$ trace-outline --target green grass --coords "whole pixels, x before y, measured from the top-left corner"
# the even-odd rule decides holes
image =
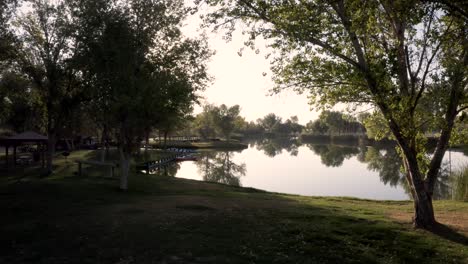
[[[276,194],[248,188],[243,188],[154,175],[131,174],[128,193],[117,191],[118,181],[100,176],[98,172],[82,177],[73,176],[77,166],[71,164],[72,159],[93,157],[94,151],[73,152],[67,160],[59,158],[55,175],[42,179],[34,176],[34,170],[29,171],[30,176],[5,175],[0,183],[0,206],[2,213],[0,220],[0,263],[416,263],[468,263],[467,233],[445,238],[425,231],[413,230],[410,225],[411,201],[378,201],[336,197],[310,197]],[[435,202],[436,210],[440,216],[455,216],[459,219],[468,219],[468,203],[447,201]]]

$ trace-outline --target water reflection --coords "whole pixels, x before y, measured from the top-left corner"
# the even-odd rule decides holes
[[[224,151],[222,152],[205,152],[201,153],[197,162],[196,162],[199,172],[202,176],[204,181],[214,182],[226,184],[236,186],[241,186],[240,178],[246,174],[246,163],[241,163],[237,164],[232,160],[234,152]]]
[[[282,154],[283,150],[290,154],[292,156],[298,156],[298,147],[301,145],[298,139],[294,138],[278,137],[270,137],[272,138],[267,138],[257,139],[249,144],[256,147],[258,151],[263,151],[264,154],[270,157],[274,157],[278,155]]]
[[[359,152],[359,148],[355,147],[344,146],[332,145],[331,144],[327,145],[322,145],[308,144],[308,146],[313,152],[321,157],[321,162],[328,167],[338,167],[342,165],[345,159],[348,159],[358,154]]]
[[[357,159],[360,161],[367,164],[368,169],[379,173],[380,180],[385,184],[389,184],[391,186],[403,185],[406,184],[406,180],[404,174],[401,169],[402,167],[402,163],[394,147],[380,148],[370,146],[365,148],[362,155],[363,159]]]
[[[361,144],[351,143],[345,145],[325,144],[306,144],[308,148],[320,157],[322,164],[328,167],[338,167],[342,166],[344,161],[355,156],[359,162],[366,164],[368,170],[377,172],[382,183],[394,187],[400,186],[409,197],[411,192],[406,180],[400,157],[396,150],[395,146],[391,144],[377,144],[373,146],[366,146]],[[461,180],[456,181],[450,177],[451,164],[447,161],[442,164],[440,172],[435,185],[433,199],[447,199],[464,196],[463,194],[459,194],[457,190],[461,190],[465,191],[466,188],[460,187]],[[292,156],[298,156],[298,149],[302,144],[296,139],[273,138],[258,140],[254,143],[257,149],[263,151],[267,156],[272,157],[281,154],[284,149]],[[466,149],[461,149],[461,152],[467,157],[468,153]]]
[[[375,199],[409,199],[410,193],[399,156],[394,145],[387,145],[383,144],[368,146],[360,144],[303,144],[296,139],[274,138],[269,138],[249,142],[249,149],[239,152],[221,151],[203,152],[199,153],[199,159],[195,162],[183,162],[177,176],[238,186],[243,185],[273,191],[307,195],[327,195],[350,196]],[[438,178],[434,192],[434,199],[449,199],[457,196],[457,189],[466,190],[467,180],[460,180],[455,183],[449,172],[450,165],[445,162]],[[452,157],[456,156],[460,162],[467,159],[461,152],[456,153],[452,152]],[[167,174],[172,175],[176,173],[179,167],[168,170]],[[458,167],[452,163],[452,170]],[[459,187],[461,181],[464,186]]]

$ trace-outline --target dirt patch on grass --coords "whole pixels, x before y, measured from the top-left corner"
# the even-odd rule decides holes
[[[445,212],[436,213],[436,218],[439,223],[446,225],[452,228],[456,231],[465,235],[468,236],[468,212],[450,211],[443,211]],[[408,224],[412,222],[413,212],[391,211],[388,214],[391,218],[399,222]]]

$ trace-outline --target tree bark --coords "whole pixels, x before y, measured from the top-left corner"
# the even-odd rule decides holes
[[[130,154],[125,152],[124,148],[121,146],[119,146],[120,158],[120,167],[121,171],[120,180],[120,186],[119,186],[121,190],[126,191],[128,188],[128,180],[129,170],[130,158]]]
[[[164,134],[164,145],[163,146],[165,150],[167,147],[167,139],[168,131],[165,131]]]
[[[420,194],[414,200],[414,204],[415,214],[413,220],[413,224],[415,228],[431,229],[437,224],[434,213],[431,195],[428,192],[424,191]]]
[[[47,174],[52,174],[53,170],[53,158],[55,154],[55,149],[56,137],[55,133],[51,132],[48,133],[47,153],[47,160],[46,158],[47,164],[46,169]]]
[[[149,147],[149,136],[150,132],[148,131],[146,131],[145,136],[145,151],[147,151]]]

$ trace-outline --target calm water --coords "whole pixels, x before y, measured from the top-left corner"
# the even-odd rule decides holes
[[[249,144],[249,148],[242,151],[235,152],[231,151],[201,152],[198,161],[187,161],[178,163],[171,171],[177,177],[216,182],[233,185],[256,188],[274,192],[315,196],[345,196],[383,200],[405,200],[409,198],[404,178],[400,171],[400,161],[393,147],[383,147],[350,145],[346,146],[340,145],[300,144],[293,140],[287,140],[283,142],[274,140],[263,140]],[[435,198],[451,198],[450,180],[448,176],[449,167],[448,153],[445,158],[446,163],[442,174],[438,183]],[[468,162],[468,157],[461,152],[451,151],[451,169],[454,170],[463,163]]]

